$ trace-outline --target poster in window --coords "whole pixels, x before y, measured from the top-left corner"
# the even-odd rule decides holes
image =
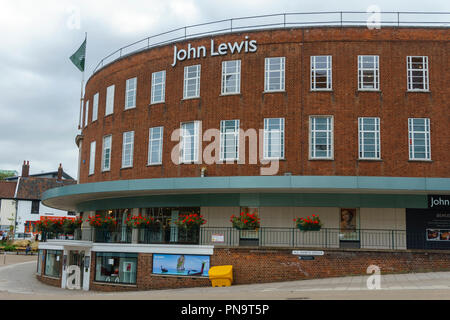
[[[168,275],[193,276],[208,277],[208,274],[210,266],[210,256],[186,255],[155,254],[153,256],[153,274]]]
[[[357,241],[359,240],[357,231],[358,227],[358,216],[357,209],[341,209],[340,216],[340,226],[341,240]]]

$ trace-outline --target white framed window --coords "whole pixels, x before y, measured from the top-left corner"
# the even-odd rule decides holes
[[[134,108],[136,107],[136,103],[137,85],[137,77],[129,79],[126,81],[126,85],[125,104],[125,110],[129,109]]]
[[[408,91],[429,91],[429,81],[428,60],[428,56],[407,56],[407,83]]]
[[[409,160],[431,160],[430,130],[430,120],[427,118],[408,118],[409,138]]]
[[[375,55],[374,56],[368,55],[358,56],[358,89],[361,90],[375,90],[373,91],[379,90],[379,56]]]
[[[85,121],[84,126],[85,128],[88,124],[89,107],[89,100],[88,100],[85,105]]]
[[[240,94],[241,74],[241,60],[234,60],[232,61],[223,61],[222,64],[222,92],[221,90],[222,95],[233,94]]]
[[[199,129],[200,121],[195,121],[191,122],[181,123],[181,141],[180,145],[181,149],[180,151],[181,163],[192,163],[198,161],[199,147]]]
[[[200,83],[201,65],[195,65],[193,66],[186,66],[184,69],[184,91],[183,98],[186,99],[192,98],[196,98],[200,97]]]
[[[96,146],[96,141],[92,141],[90,145],[90,152],[89,169],[89,175],[93,175],[95,172],[95,164]]]
[[[269,92],[284,91],[285,89],[285,57],[272,57],[270,58],[265,58],[265,92]]]
[[[93,98],[93,111],[92,120],[93,122],[97,120],[98,118],[98,109],[99,97],[99,93],[96,93]]]
[[[115,89],[115,85],[114,85],[107,87],[106,101],[105,116],[112,114],[114,111],[114,99]]]
[[[233,161],[239,159],[239,136],[240,120],[221,120],[220,143],[220,161]]]
[[[358,119],[359,141],[359,159],[381,159],[380,146],[380,119],[375,117],[361,117]]]
[[[328,90],[332,90],[332,56],[311,56],[311,90],[314,91]]]
[[[310,116],[310,159],[324,159],[329,160],[333,159],[333,118],[332,116]]]
[[[134,142],[134,131],[129,131],[131,132],[124,132],[123,135],[122,157],[122,168],[128,168],[133,166],[133,162]]]
[[[264,145],[263,147],[264,159],[284,159],[284,145],[285,135],[285,118],[265,118],[264,121]]]
[[[111,163],[111,159],[112,139],[112,135],[108,135],[108,136],[103,137],[103,143],[102,162],[102,171],[109,171],[110,169]]]
[[[161,103],[165,102],[165,89],[166,75],[166,71],[164,70],[165,71],[161,71],[153,73],[152,74],[152,80],[151,99],[151,104]]]
[[[163,128],[162,126],[160,127],[154,127],[149,129],[149,143],[148,164],[151,165],[158,165],[162,164],[163,137]]]

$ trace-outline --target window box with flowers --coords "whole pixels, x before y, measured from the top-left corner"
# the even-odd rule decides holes
[[[260,219],[256,212],[252,213],[246,212],[242,212],[239,216],[232,215],[230,221],[235,229],[239,230],[239,234],[240,244],[242,246],[249,245],[247,246],[259,245],[259,237]]]
[[[161,225],[161,221],[152,217],[144,217],[140,214],[137,216],[128,216],[124,223],[130,228],[133,229],[138,229],[138,239],[139,243],[151,244],[152,243],[163,243],[163,231]]]
[[[95,242],[110,243],[113,235],[113,232],[117,230],[118,223],[114,218],[109,216],[105,217],[99,215],[95,215],[90,217],[86,220],[89,224],[94,230],[94,236]]]
[[[79,217],[75,219],[64,219],[62,225],[62,227],[66,236],[71,237],[78,240],[81,235],[80,231],[83,220]]]
[[[182,215],[179,216],[178,220],[172,221],[172,225],[177,226],[178,230],[178,242],[181,243],[195,244],[199,244],[200,227],[207,222],[202,215],[195,213],[191,213]]]
[[[297,217],[294,221],[296,225],[297,228],[302,231],[320,231],[322,227],[322,223],[320,220],[319,216],[313,214],[312,217],[308,216],[307,218]]]

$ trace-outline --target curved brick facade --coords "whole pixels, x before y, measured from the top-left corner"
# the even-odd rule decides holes
[[[88,124],[83,130],[83,141],[80,160],[80,183],[151,178],[186,177],[198,177],[203,166],[199,164],[174,164],[171,160],[172,149],[177,143],[170,140],[172,131],[179,128],[181,122],[197,120],[202,121],[203,130],[220,127],[220,120],[240,119],[241,129],[263,129],[265,118],[285,118],[285,160],[280,162],[279,176],[289,172],[295,175],[433,177],[449,177],[450,163],[448,156],[450,141],[449,89],[450,77],[448,72],[449,30],[444,28],[383,28],[379,30],[370,30],[363,28],[306,28],[302,29],[263,31],[228,34],[176,43],[178,48],[186,49],[189,42],[194,47],[203,45],[209,49],[211,38],[217,43],[243,41],[246,36],[258,42],[257,52],[212,57],[208,52],[206,58],[186,60],[172,67],[174,51],[173,44],[155,48],[125,57],[102,69],[90,78],[86,88],[85,101],[90,100]],[[309,119],[310,115],[332,115],[334,119],[334,160],[309,160]],[[381,129],[381,161],[358,161],[358,117],[379,117]],[[429,118],[431,127],[431,161],[410,161],[408,150],[408,118]],[[332,55],[333,92],[311,92],[310,87],[310,57],[316,55]],[[430,92],[407,92],[406,56],[428,56]],[[358,55],[378,55],[380,63],[380,92],[358,91]],[[286,91],[277,93],[264,93],[264,62],[266,57],[286,57]],[[241,59],[241,94],[221,96],[221,61]],[[235,164],[208,164],[207,176],[259,176],[261,164]],[[149,127],[164,126],[163,162],[160,166],[147,166]],[[201,64],[200,98],[183,100],[183,86],[184,66]],[[166,88],[165,103],[150,105],[151,79],[153,72],[166,70]],[[121,169],[122,153],[122,133],[134,130],[134,163],[132,168]],[[101,171],[102,137],[109,134],[113,135],[112,144],[111,171]],[[137,89],[136,108],[124,110],[126,80],[137,76]],[[106,87],[115,84],[114,114],[105,117]],[[89,176],[89,147],[92,140],[97,142],[95,174]],[[92,100],[99,91],[98,121],[92,122]],[[204,141],[203,149],[210,143]]]

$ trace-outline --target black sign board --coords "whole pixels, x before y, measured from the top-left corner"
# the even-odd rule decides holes
[[[450,209],[450,195],[429,195],[428,198],[428,208],[433,209]]]
[[[306,260],[310,261],[315,260],[315,257],[313,256],[301,256],[300,255],[299,260]]]

